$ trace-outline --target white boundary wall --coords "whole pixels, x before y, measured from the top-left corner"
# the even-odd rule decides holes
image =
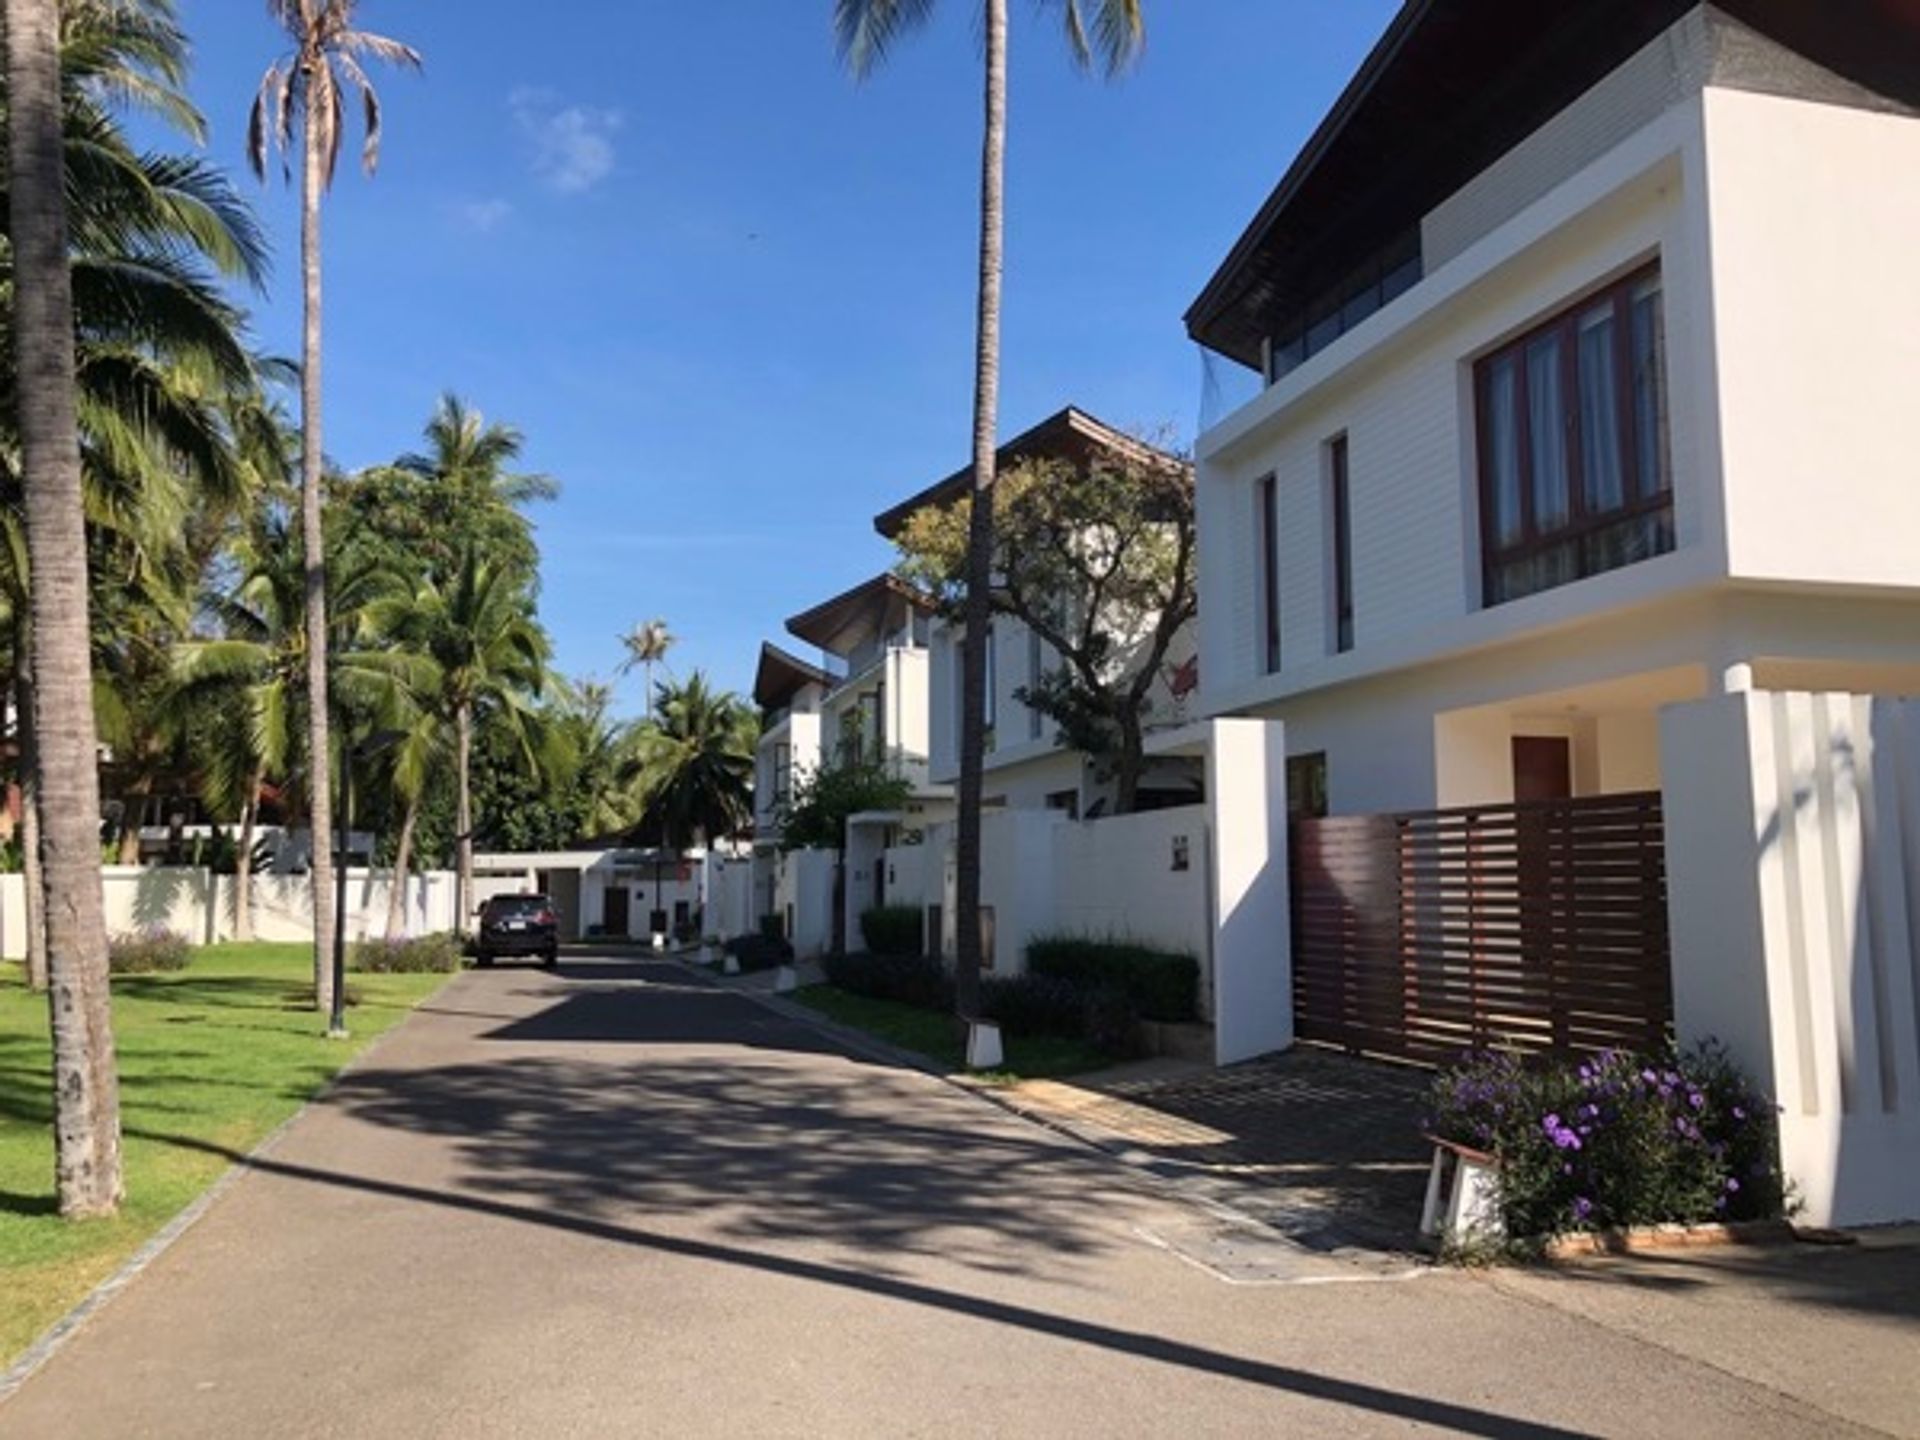
[[[1677,1027],[1683,1041],[1717,1036],[1779,1102],[1783,1164],[1813,1225],[1851,1225],[1920,1219],[1920,702],[1854,695],[1758,692],[1723,696],[1670,709],[1663,716],[1662,739]]]
[[[228,940],[234,935],[235,897],[234,878],[193,867],[133,867],[103,866],[102,883],[107,925],[110,935],[162,926],[186,936],[196,944]],[[256,874],[252,882],[253,938],[268,942],[300,942],[312,939],[311,882],[308,875]],[[412,876],[403,917],[404,933],[416,935],[451,929],[454,879],[449,871]],[[354,939],[385,934],[389,889],[388,872],[355,869],[348,876],[348,938]],[[25,953],[25,877],[16,873],[0,875],[0,958],[21,959]]]

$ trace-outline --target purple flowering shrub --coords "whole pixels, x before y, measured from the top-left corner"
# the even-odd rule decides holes
[[[1524,1061],[1508,1053],[1476,1052],[1436,1078],[1430,1129],[1438,1137],[1491,1154],[1499,1161],[1498,1186],[1507,1232],[1516,1238],[1653,1224],[1776,1218],[1783,1212],[1784,1199],[1777,1159],[1776,1106],[1760,1094],[1720,1045],[1710,1043],[1651,1059],[1616,1050],[1581,1060]]]
[[[110,936],[108,954],[109,973],[116,975],[134,975],[185,970],[190,962],[192,947],[187,938],[162,926],[153,926],[137,931]]]

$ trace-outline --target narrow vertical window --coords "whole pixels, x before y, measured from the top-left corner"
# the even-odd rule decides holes
[[[1341,435],[1328,444],[1329,497],[1334,647],[1337,653],[1349,652],[1354,647],[1354,619],[1348,437]]]
[[[1269,474],[1258,482],[1256,520],[1259,550],[1260,617],[1264,673],[1273,674],[1281,670],[1281,616],[1279,578],[1279,527],[1277,477]]]
[[[985,669],[984,702],[984,727],[989,736],[995,731],[997,720],[997,672],[996,639],[994,627],[990,624],[987,629],[984,650]]]

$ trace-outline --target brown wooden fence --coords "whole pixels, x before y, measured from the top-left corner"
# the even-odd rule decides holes
[[[1662,1044],[1673,1018],[1661,796],[1652,792],[1493,808],[1297,821],[1291,841],[1295,1023],[1300,1038],[1428,1063],[1450,1060],[1470,1046],[1497,1045],[1527,1051],[1582,1052]]]

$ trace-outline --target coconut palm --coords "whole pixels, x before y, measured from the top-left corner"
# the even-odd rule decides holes
[[[330,750],[323,503],[321,201],[333,180],[345,125],[343,95],[357,91],[364,110],[363,164],[370,175],[377,165],[381,135],[379,99],[361,60],[366,57],[418,71],[422,57],[407,44],[354,28],[357,0],[268,0],[268,12],[292,40],[293,51],[268,67],[256,96],[249,119],[249,157],[256,174],[264,176],[270,147],[279,149],[289,169],[298,128],[301,158],[301,248],[303,281],[302,414],[302,543],[305,560],[305,621],[308,631],[308,752],[312,766],[309,817],[313,832],[314,969],[316,1006],[323,1014],[331,1010],[333,929],[332,860],[320,837],[331,833]]]
[[[245,729],[211,752],[206,782],[213,797],[239,806],[239,864],[235,879],[235,934],[240,940],[252,937],[250,868],[261,798],[272,779],[291,797],[304,790],[304,808],[311,823],[316,784],[302,711],[310,701],[307,685],[310,631],[306,623],[305,565],[287,517],[272,510],[258,519],[239,551],[242,573],[232,590],[205,595],[201,604],[222,634],[178,643],[171,654],[177,704],[220,695],[234,700],[245,717]],[[333,576],[328,643],[333,699],[398,727],[416,717],[422,695],[436,693],[437,675],[429,658],[387,645],[368,625],[374,607],[403,590],[399,577],[373,563],[357,561],[338,566]],[[314,858],[325,849],[328,830],[314,825]]]
[[[656,693],[653,668],[663,662],[676,641],[664,619],[656,618],[635,625],[620,639],[626,653],[618,668],[621,675],[630,674],[635,668],[642,669],[648,713],[652,714]]]
[[[752,817],[752,783],[758,724],[754,710],[733,693],[713,691],[704,674],[697,670],[681,685],[662,684],[656,698],[655,718],[642,725],[623,771],[645,811],[641,829],[673,845],[699,845],[736,832]]]
[[[72,0],[62,7],[60,39],[67,216],[77,343],[77,401],[82,470],[95,572],[145,574],[177,558],[182,533],[174,523],[188,495],[235,505],[244,488],[219,410],[257,389],[258,377],[238,336],[239,316],[214,288],[216,275],[259,281],[265,256],[259,231],[223,177],[195,159],[134,150],[114,112],[133,108],[199,142],[205,126],[183,91],[188,46],[164,0],[111,4]],[[16,284],[10,249],[0,252],[0,528],[0,603],[8,612],[22,806],[28,983],[45,988],[45,937],[40,923],[39,810],[30,761],[35,749],[28,588],[11,306]],[[9,206],[0,175],[0,214]]]
[[[996,460],[1003,258],[1008,26],[1008,0],[983,0],[985,105],[980,222],[978,312],[973,414],[973,501],[970,518],[964,609],[961,739],[956,868],[956,998],[961,1015],[977,1014],[981,965],[980,888],[981,807],[985,742],[986,649],[991,610],[992,496]],[[1051,0],[1064,19],[1068,45],[1075,62],[1084,66],[1099,58],[1110,76],[1125,70],[1144,45],[1144,0]],[[927,22],[936,9],[935,0],[834,0],[834,22],[840,55],[857,76],[870,74],[904,35]]]
[[[117,1072],[109,1006],[106,927],[99,870],[97,745],[91,690],[86,521],[77,412],[73,286],[68,252],[58,0],[5,0],[10,186],[9,240],[14,272],[13,331],[33,627],[31,640],[48,955],[50,968],[56,1188],[60,1212],[72,1218],[112,1214],[123,1196]]]
[[[469,545],[452,580],[442,585],[427,577],[411,594],[374,605],[373,624],[396,645],[429,658],[436,668],[437,692],[431,706],[453,733],[456,787],[456,915],[465,927],[473,888],[474,843],[471,778],[475,723],[482,710],[520,736],[531,763],[535,747],[529,703],[546,685],[547,638],[534,618],[522,578]]]

